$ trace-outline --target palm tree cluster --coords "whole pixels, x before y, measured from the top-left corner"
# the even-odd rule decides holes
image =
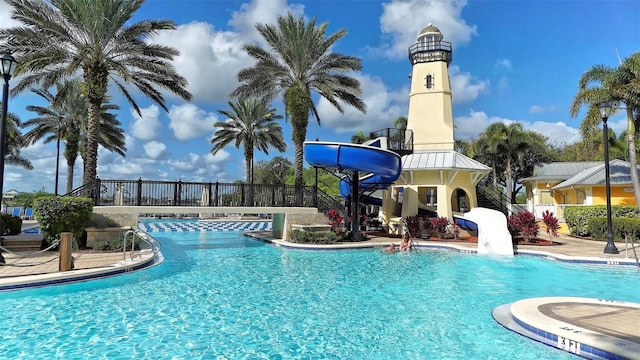
[[[580,78],[578,91],[573,100],[570,111],[571,115],[575,117],[583,106],[588,106],[586,115],[581,125],[583,138],[590,139],[596,138],[597,128],[601,120],[598,111],[598,105],[604,102],[614,102],[616,111],[626,110],[627,119],[627,128],[626,132],[629,160],[631,167],[631,175],[636,199],[640,199],[640,184],[638,180],[636,152],[636,132],[640,125],[640,52],[635,52],[616,67],[601,65],[594,66],[587,70]],[[640,201],[638,207],[640,211]]]
[[[147,20],[132,22],[132,18],[145,0],[50,0],[5,0],[12,8],[11,17],[23,25],[0,30],[0,52],[14,54],[18,62],[15,76],[19,79],[12,92],[16,94],[29,89],[35,89],[48,101],[54,101],[52,112],[61,112],[61,97],[65,92],[60,92],[55,96],[47,92],[51,88],[66,81],[81,81],[81,96],[86,104],[86,122],[83,135],[84,143],[80,150],[84,159],[83,183],[93,182],[97,174],[98,144],[112,137],[119,138],[117,130],[107,134],[103,133],[105,126],[120,126],[119,122],[114,122],[103,115],[112,108],[106,105],[108,85],[112,85],[120,91],[140,116],[141,112],[127,85],[132,85],[148,98],[167,110],[161,90],[173,93],[186,100],[190,100],[192,96],[186,89],[187,81],[176,72],[171,62],[179,53],[174,48],[145,42],[160,30],[171,30],[176,28],[174,22],[167,20]],[[34,120],[33,125],[45,124],[56,116],[34,108],[40,120]],[[68,126],[56,124],[48,130],[55,133],[52,138],[62,138],[62,129]],[[124,150],[123,143],[108,143],[112,150]],[[32,140],[46,135],[32,132]],[[69,145],[73,146],[74,139],[67,139]]]
[[[141,112],[131,92],[133,87],[167,111],[163,93],[172,93],[187,101],[191,100],[186,81],[170,63],[180,53],[175,49],[146,41],[160,31],[176,29],[175,23],[168,20],[131,21],[145,0],[5,0],[12,8],[11,17],[22,25],[0,30],[0,53],[12,53],[18,61],[13,95],[29,90],[43,99],[47,105],[26,107],[37,115],[22,124],[17,116],[8,113],[6,162],[30,168],[32,163],[20,156],[20,148],[38,141],[56,142],[58,151],[62,141],[67,165],[67,192],[73,189],[73,170],[78,153],[84,160],[83,185],[96,179],[98,146],[125,156],[126,150],[121,124],[113,113],[119,107],[109,103],[108,87],[118,89],[140,116]],[[361,59],[331,51],[335,44],[347,34],[345,29],[327,35],[328,24],[290,14],[278,18],[276,24],[257,24],[256,29],[267,46],[246,43],[242,47],[255,62],[252,66],[240,70],[237,76],[239,85],[230,95],[229,109],[218,112],[227,118],[212,125],[216,128],[211,151],[214,155],[232,142],[236,148],[243,147],[247,181],[253,178],[254,148],[267,154],[270,146],[282,152],[286,149],[279,120],[283,118],[269,103],[279,97],[284,105],[284,118],[291,123],[296,188],[303,186],[303,148],[310,116],[321,122],[315,101],[321,97],[342,113],[346,105],[366,113],[360,82],[349,74],[362,70]],[[628,128],[625,134],[629,161],[636,170],[636,131],[640,117],[640,51],[633,54],[617,67],[595,66],[584,73],[570,110],[571,116],[577,116],[583,106],[589,106],[581,126],[582,142],[564,148],[578,160],[596,157],[602,140],[599,134],[597,104],[606,101],[615,101],[618,110],[627,110]],[[503,184],[512,199],[518,190],[518,180],[530,172],[536,162],[555,160],[553,150],[546,138],[534,132],[525,130],[521,124],[494,123],[482,132],[477,140],[456,142],[460,151],[492,167],[494,185]],[[612,136],[610,140],[614,154],[623,152],[622,143]],[[407,128],[407,117],[400,117],[393,122],[396,128]],[[640,198],[637,171],[632,171],[636,198]],[[352,142],[361,143],[368,139],[362,131],[352,137]],[[19,127],[31,129],[22,135]]]

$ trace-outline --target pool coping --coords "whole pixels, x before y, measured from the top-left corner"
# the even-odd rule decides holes
[[[589,359],[633,359],[640,351],[640,343],[614,336],[601,332],[582,327],[575,323],[554,318],[541,311],[541,307],[557,305],[577,307],[581,306],[614,307],[624,309],[635,309],[640,310],[640,304],[627,302],[579,297],[541,297],[539,298],[529,298],[496,307],[492,312],[493,319],[509,330],[549,346]]]
[[[280,239],[276,239],[256,232],[245,232],[244,236],[255,238],[283,248],[305,250],[327,250],[350,249],[379,248],[385,247],[392,243],[398,243],[397,239],[389,239],[371,240],[360,242],[349,242],[330,244],[294,243]],[[567,263],[618,266],[638,266],[635,259],[607,258],[584,256],[573,256],[539,250],[525,249],[521,249],[514,253],[514,256],[520,255],[524,255],[544,258],[553,261],[559,261]],[[422,241],[414,244],[415,249],[427,248],[451,250],[463,253],[470,253],[477,254],[477,248],[470,247],[453,243],[434,243]],[[487,255],[490,256],[500,256],[498,255]]]
[[[139,258],[119,261],[113,264],[100,267],[72,270],[63,272],[61,271],[52,273],[28,275],[0,278],[0,292],[42,287],[80,282],[104,278],[145,269],[159,264],[164,261],[163,255],[159,252],[151,252],[149,253],[141,254]]]

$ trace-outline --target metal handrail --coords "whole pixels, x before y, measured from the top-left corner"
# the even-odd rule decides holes
[[[136,230],[131,229],[124,233],[123,244],[123,261],[126,261],[126,256],[127,240],[130,234],[132,238],[131,243],[131,253],[130,260],[133,261],[135,254],[135,241],[136,237],[142,241],[149,245],[151,253],[156,253],[160,252],[161,248],[161,243],[146,234]],[[142,248],[139,254],[142,258]]]

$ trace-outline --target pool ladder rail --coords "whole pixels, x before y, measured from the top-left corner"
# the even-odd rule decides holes
[[[152,237],[145,233],[139,230],[135,230],[131,229],[126,232],[123,237],[123,261],[127,261],[126,260],[127,243],[130,238],[131,248],[130,260],[133,261],[136,255],[135,251],[136,239],[137,239],[148,245],[148,248],[142,249],[142,247],[138,253],[138,257],[142,257],[143,254],[157,254],[161,249],[161,243],[156,240]],[[143,252],[147,250],[150,252]]]

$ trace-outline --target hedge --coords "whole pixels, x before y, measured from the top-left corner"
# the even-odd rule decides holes
[[[628,235],[632,241],[638,241],[638,236],[640,236],[640,218],[612,218],[612,232],[615,241],[623,241],[626,235]],[[602,240],[606,239],[607,231],[607,217],[595,217],[588,220],[588,230],[592,237],[597,240]]]
[[[590,234],[588,220],[597,217],[606,217],[606,206],[602,205],[598,205],[596,206],[572,206],[564,208],[564,219],[572,234],[580,236],[585,236]],[[612,218],[640,218],[640,214],[636,206],[627,206],[617,205],[611,207]]]

